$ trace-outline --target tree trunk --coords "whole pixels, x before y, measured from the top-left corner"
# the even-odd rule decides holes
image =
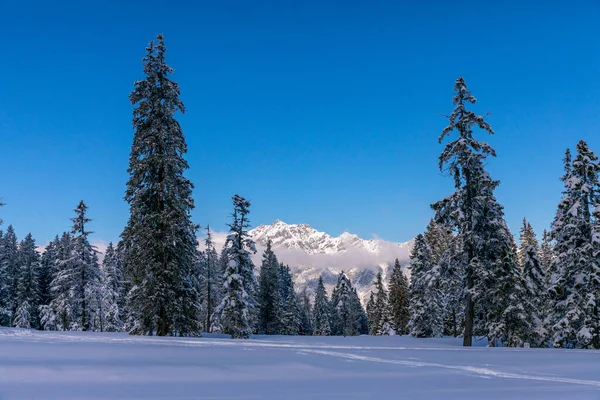
[[[474,285],[472,273],[469,268],[467,275],[467,289],[466,302],[465,323],[465,327],[463,339],[463,346],[472,346],[473,327],[474,319],[474,303],[473,303],[471,291]]]
[[[211,305],[212,301],[211,294],[211,278],[212,280],[211,271],[212,266],[211,264],[209,256],[208,258],[207,256],[207,269],[208,267],[207,276],[208,283],[207,288],[207,311],[206,324],[205,328],[206,332],[210,332],[211,316],[212,309]],[[208,255],[208,250],[207,253]]]

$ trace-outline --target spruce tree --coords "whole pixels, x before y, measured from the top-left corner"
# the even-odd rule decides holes
[[[330,323],[331,319],[331,311],[330,304],[325,287],[324,286],[322,276],[320,276],[317,285],[315,296],[313,316],[314,316],[314,333],[318,336],[327,336],[331,334],[331,327]]]
[[[97,319],[97,325],[101,325],[101,330],[110,332],[121,331],[124,325],[122,321],[122,312],[120,308],[122,292],[122,285],[123,277],[116,251],[111,241],[107,247],[101,269],[102,275],[101,301],[100,304],[101,312]]]
[[[355,335],[368,334],[369,332],[369,325],[367,316],[357,292],[356,288],[352,286],[351,297],[350,295],[351,305],[355,319]],[[395,332],[388,321],[389,321],[389,318],[386,318],[386,322],[384,323],[382,328],[379,333],[381,335],[391,335],[395,334]]]
[[[439,167],[442,172],[446,171],[453,177],[456,192],[431,206],[436,212],[436,222],[453,229],[461,242],[461,247],[465,254],[464,277],[466,282],[465,309],[465,324],[463,338],[463,346],[472,346],[475,318],[475,309],[481,310],[486,308],[486,304],[475,304],[477,299],[484,300],[487,288],[486,276],[493,275],[494,271],[487,271],[494,260],[488,260],[486,237],[491,229],[503,223],[502,209],[492,194],[499,182],[491,180],[484,166],[487,156],[495,156],[495,152],[487,143],[476,140],[473,135],[474,127],[493,135],[493,130],[483,116],[479,116],[466,108],[468,103],[474,104],[476,100],[467,87],[463,77],[456,79],[454,87],[456,93],[453,99],[456,108],[448,118],[449,124],[442,132],[439,138],[440,143],[456,130],[458,137],[447,143],[439,158]],[[507,250],[503,249],[494,249],[493,254]],[[496,244],[501,247],[507,244],[502,241]]]
[[[293,294],[295,298],[295,292],[293,278],[290,267],[280,262],[279,269],[279,274],[278,281],[280,304],[280,312],[281,318],[279,323],[281,332],[286,332],[290,330],[286,328],[287,321],[293,317],[294,309],[289,309],[289,307],[297,307],[297,304],[294,304]]]
[[[302,335],[312,335],[314,330],[314,319],[312,311],[312,307],[310,299],[306,289],[306,287],[302,292],[299,297],[300,315],[301,324],[299,333]]]
[[[516,248],[511,245],[512,236],[505,225],[500,224],[496,230],[492,229],[487,239],[488,247],[486,251],[486,258],[490,263],[487,273],[484,279],[486,291],[478,300],[478,304],[484,312],[486,317],[484,330],[488,338],[488,343],[492,346],[501,341],[505,346],[517,347],[522,346],[524,342],[530,342],[533,336],[535,328],[532,313],[534,307],[532,298],[528,297],[524,278],[519,267]]]
[[[374,286],[375,292],[373,297],[372,314],[369,320],[369,332],[373,335],[382,335],[385,327],[385,331],[389,332],[390,320],[388,297],[387,291],[383,284],[383,280],[381,272],[378,272],[375,279]]]
[[[0,326],[11,326],[15,315],[18,304],[17,298],[18,276],[18,244],[16,235],[13,226],[9,225],[0,242]]]
[[[12,318],[10,300],[10,278],[6,267],[5,258],[5,238],[4,232],[0,229],[0,326],[9,326]]]
[[[369,299],[367,303],[366,308],[367,317],[369,325],[369,335],[376,335],[377,329],[378,317],[376,307],[375,296],[373,291],[370,291]]]
[[[356,292],[346,274],[342,271],[338,277],[337,283],[333,290],[331,302],[332,318],[332,334],[337,335],[348,336],[359,335],[363,324],[362,321],[364,312],[361,307]]]
[[[289,292],[294,290],[293,279],[289,266],[285,265],[284,263],[280,263],[278,270],[278,286],[280,293],[280,297],[283,304],[284,304],[288,296]],[[284,306],[281,307],[285,308]]]
[[[300,332],[302,322],[301,317],[300,303],[293,287],[293,285],[291,289],[287,294],[285,301],[285,305],[283,313],[281,333],[287,335],[298,335]]]
[[[436,223],[434,219],[431,219],[424,234],[424,237],[431,249],[434,263],[438,264],[447,248],[448,248],[452,239],[452,231],[444,226],[444,225]]]
[[[408,333],[409,307],[409,285],[408,280],[404,274],[398,259],[396,257],[389,283],[389,300],[390,322],[392,327],[397,334],[402,335]]]
[[[287,298],[281,299],[282,294],[280,287],[280,268],[278,260],[271,247],[271,241],[269,240],[263,255],[258,284],[258,302],[259,306],[258,325],[258,332],[266,334],[275,334],[280,332],[283,327],[282,324],[283,313],[282,306]]]
[[[10,319],[8,316],[8,309],[6,305],[8,298],[8,277],[6,272],[3,266],[2,261],[4,250],[4,244],[3,239],[4,233],[0,228],[0,326],[5,325],[5,321]]]
[[[38,279],[40,257],[36,250],[36,244],[31,234],[29,234],[20,242],[17,257],[17,266],[18,264],[17,281],[18,281],[16,295],[17,306],[13,326],[21,328],[38,328],[38,306],[39,302]]]
[[[100,329],[94,323],[100,306],[101,296],[101,276],[98,258],[98,253],[95,247],[89,242],[89,236],[92,232],[87,230],[87,225],[92,221],[87,216],[87,207],[83,201],[81,201],[75,210],[76,216],[71,219],[73,225],[71,233],[73,234],[73,260],[70,279],[72,283],[72,306],[73,317],[71,329],[86,331]]]
[[[306,286],[298,296],[299,297],[300,313],[300,317],[301,321],[300,330],[299,334],[305,336],[313,334],[314,330],[314,320],[312,312],[312,303],[308,293]]]
[[[179,98],[180,86],[169,77],[173,71],[165,62],[166,49],[163,36],[158,34],[156,41],[150,42],[143,59],[145,78],[134,83],[134,89],[130,95],[130,101],[135,107],[133,114],[134,137],[130,155],[128,172],[130,176],[125,197],[130,207],[130,215],[128,223],[122,234],[124,263],[131,286],[127,307],[131,324],[130,333],[149,335],[197,335],[200,331],[198,320],[198,294],[190,279],[197,258],[195,233],[197,226],[191,222],[191,211],[194,206],[192,195],[193,184],[183,176],[189,165],[184,158],[187,147],[181,127],[175,117],[176,112],[185,112],[185,107]]]
[[[433,258],[433,254],[423,235],[419,234],[416,238],[410,255],[411,263],[410,304],[409,306],[410,316],[408,326],[410,334],[415,337],[441,337],[443,330],[443,312],[442,295],[440,291],[435,271],[439,267],[435,265]]]
[[[202,318],[204,325],[204,329],[207,333],[212,331],[213,323],[212,319],[214,310],[221,300],[222,276],[223,272],[220,263],[219,256],[215,248],[210,227],[207,226],[206,230],[205,247],[204,251],[200,254],[201,272],[201,283],[200,294],[202,301]]]
[[[52,300],[51,287],[52,280],[54,279],[56,271],[57,256],[60,243],[58,235],[46,246],[41,258],[38,279],[39,300],[40,306],[48,306]]]
[[[595,212],[599,203],[600,186],[598,179],[600,168],[597,157],[588,147],[586,141],[580,141],[577,145],[577,156],[571,161],[571,153],[567,150],[564,161],[566,174],[562,177],[565,187],[552,227],[551,235],[555,243],[555,255],[550,268],[549,290],[551,309],[547,324],[554,346],[559,347],[600,348],[600,321],[598,317],[600,282],[600,268],[597,258],[595,228],[597,216]]]
[[[540,247],[540,261],[544,270],[547,280],[548,278],[548,272],[552,263],[553,257],[553,248],[551,234],[545,229],[542,236],[542,243]]]
[[[454,236],[448,247],[442,256],[439,262],[441,282],[440,283],[440,288],[443,297],[444,317],[444,334],[456,337],[459,335],[459,330],[463,325],[465,296],[464,289],[464,274],[466,262],[465,254],[462,250],[462,244],[460,237]]]
[[[52,281],[50,290],[52,299],[49,307],[44,307],[41,312],[41,321],[42,325],[45,330],[59,330],[63,331],[70,330],[74,317],[73,313],[74,309],[72,302],[74,282],[74,264],[76,257],[74,250],[74,242],[72,236],[66,232],[61,237],[57,248],[56,263],[56,273]]]
[[[533,340],[539,345],[541,341],[546,335],[544,331],[544,320],[546,312],[547,300],[546,274],[539,254],[540,250],[538,244],[534,231],[530,224],[524,219],[520,234],[520,240],[521,244],[519,249],[520,265],[522,271],[525,287],[526,301],[532,305],[531,313],[533,318],[532,322],[535,333]]]
[[[254,297],[255,289],[254,267],[250,254],[256,252],[255,244],[248,232],[250,226],[248,217],[250,202],[239,195],[232,196],[234,208],[231,225],[229,223],[230,231],[225,244],[224,258],[228,261],[224,277],[223,298],[215,312],[218,316],[222,331],[229,334],[234,338],[249,338],[254,323],[252,312],[256,305]]]

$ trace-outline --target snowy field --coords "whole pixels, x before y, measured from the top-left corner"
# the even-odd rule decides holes
[[[462,348],[456,339],[415,339],[407,337],[274,337],[258,336],[251,340],[233,340],[212,336],[199,339],[139,337],[117,334],[42,332],[0,328],[0,399],[268,399],[570,399],[600,399],[600,352],[571,350],[487,348],[481,342],[475,348]]]

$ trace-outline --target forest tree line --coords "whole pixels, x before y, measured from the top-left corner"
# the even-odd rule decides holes
[[[320,279],[312,304],[306,292],[297,294],[289,268],[279,263],[269,243],[263,255],[259,277],[255,277],[252,255],[257,249],[249,234],[249,201],[238,195],[233,196],[233,210],[227,240],[220,254],[215,248],[208,228],[203,252],[198,250],[196,234],[199,228],[191,219],[193,183],[185,178],[187,145],[175,113],[185,113],[178,84],[169,78],[173,70],[166,64],[164,39],[161,34],[149,46],[143,59],[145,79],[135,82],[131,95],[134,137],[130,155],[125,198],[131,213],[117,246],[109,245],[101,266],[96,249],[91,245],[87,207],[83,201],[76,207],[71,231],[56,237],[40,256],[30,233],[19,244],[12,226],[0,234],[0,325],[30,328],[95,331],[127,331],[131,334],[193,336],[203,331],[230,333],[235,338],[247,338],[251,333],[339,335],[408,333],[419,338],[446,335],[462,336],[464,345],[471,346],[475,335],[486,337],[490,345],[583,348],[600,348],[600,163],[585,141],[578,142],[574,156],[567,149],[564,160],[563,193],[549,231],[543,234],[541,247],[528,221],[523,222],[518,246],[505,221],[503,207],[493,194],[499,184],[486,169],[486,160],[497,155],[490,145],[474,137],[476,132],[495,133],[485,118],[467,109],[476,101],[462,77],[455,80],[454,108],[438,140],[444,146],[439,158],[439,169],[454,180],[454,192],[431,205],[435,215],[424,233],[417,236],[411,254],[411,278],[409,284],[397,261],[388,286],[378,274],[365,311],[348,277],[342,272],[330,297]]]

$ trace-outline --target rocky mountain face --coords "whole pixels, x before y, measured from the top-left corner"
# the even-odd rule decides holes
[[[318,231],[307,224],[287,224],[278,220],[270,225],[261,225],[250,231],[253,238],[260,247],[265,247],[269,239],[279,260],[290,266],[294,274],[297,290],[302,291],[305,287],[309,292],[313,292],[321,275],[330,294],[333,287],[337,281],[337,277],[341,270],[345,271],[356,288],[360,298],[365,303],[372,289],[372,284],[377,272],[381,271],[386,282],[390,275],[394,261],[397,257],[402,265],[406,267],[408,263],[412,240],[404,243],[395,243],[377,239],[362,239],[356,235],[345,232],[338,237],[333,237],[323,232]]]

